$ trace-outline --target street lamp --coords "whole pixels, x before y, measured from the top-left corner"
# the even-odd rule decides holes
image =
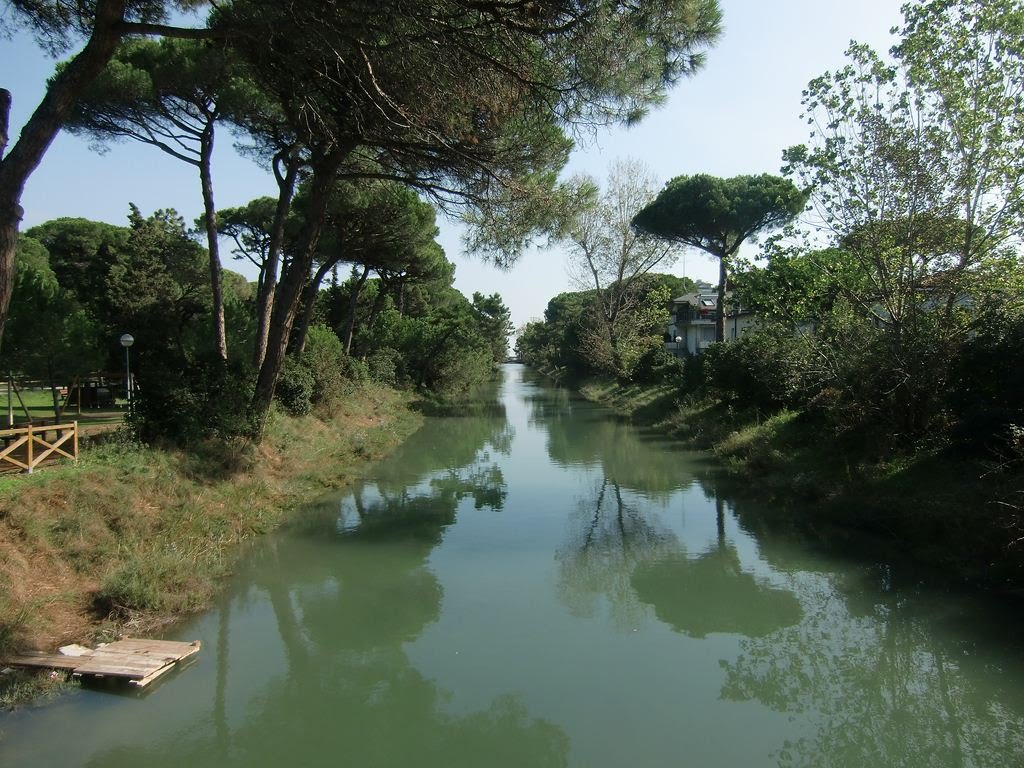
[[[682,341],[682,337],[677,335],[674,340],[675,340],[676,346],[676,355],[678,358],[678,353],[680,349],[680,345]]]
[[[130,417],[132,413],[132,392],[130,368],[130,347],[134,344],[134,339],[132,335],[125,333],[120,338],[121,345],[125,348],[126,362],[126,380],[127,412]]]

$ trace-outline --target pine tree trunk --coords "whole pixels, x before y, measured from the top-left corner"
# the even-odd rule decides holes
[[[309,329],[315,309],[316,301],[320,286],[327,273],[333,268],[334,264],[329,262],[320,266],[316,273],[303,292],[302,311],[293,338],[293,347],[296,353],[301,354],[304,350]]]
[[[227,360],[227,348],[223,285],[223,272],[219,254],[216,211],[213,194],[211,164],[214,141],[214,126],[212,119],[207,125],[201,140],[200,159],[200,172],[204,209],[204,220],[207,237],[212,298],[213,337],[215,354],[222,362]]]
[[[337,148],[314,162],[305,224],[292,260],[275,293],[267,336],[266,352],[258,373],[255,391],[251,403],[251,414],[257,440],[262,439],[278,378],[286,355],[289,338],[297,313],[303,289],[306,284],[325,217],[328,203],[338,167],[355,145]]]
[[[720,259],[720,271],[717,297],[716,316],[716,341],[721,342],[725,340],[726,336],[726,314],[725,299],[727,283],[727,274],[726,257],[722,256]]]
[[[353,340],[359,294],[367,279],[371,267],[365,265],[362,274],[353,288],[352,295],[350,300],[349,315],[344,343],[344,347],[346,355],[351,355],[351,345]]]
[[[258,293],[256,310],[257,330],[254,352],[254,364],[258,370],[263,364],[266,354],[268,334],[271,321],[275,295],[278,283],[278,271],[284,244],[285,228],[298,175],[299,164],[296,158],[288,153],[280,153],[276,159],[286,163],[286,171],[283,176],[278,174],[275,166],[279,190],[278,199],[271,233],[267,259],[263,271],[263,280]]]

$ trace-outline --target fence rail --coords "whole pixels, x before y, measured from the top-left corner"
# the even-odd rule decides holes
[[[65,457],[74,461],[78,460],[78,421],[66,424],[52,425],[29,425],[22,427],[0,430],[0,470],[8,469],[12,466],[25,472],[32,473],[34,469],[49,458]],[[52,431],[55,435],[52,441],[47,438]]]

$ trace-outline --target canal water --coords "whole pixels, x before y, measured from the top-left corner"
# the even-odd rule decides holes
[[[721,492],[705,460],[540,380],[519,366],[507,366],[502,386],[451,413],[433,416],[391,459],[371,469],[362,481],[314,506],[292,528],[254,544],[215,608],[175,630],[172,639],[203,640],[198,660],[143,696],[85,689],[0,718],[0,766],[93,766],[445,766],[640,766],[1010,766],[1024,763],[1024,637],[1004,606],[923,586],[896,563],[876,562],[827,537],[811,543],[765,525],[770,510]]]

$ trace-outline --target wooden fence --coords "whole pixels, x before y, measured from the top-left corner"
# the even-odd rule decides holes
[[[14,467],[29,473],[47,459],[63,457],[77,461],[78,455],[78,421],[66,424],[54,425],[28,425],[23,427],[0,430],[0,471]],[[52,441],[47,438],[50,432],[55,433]]]

